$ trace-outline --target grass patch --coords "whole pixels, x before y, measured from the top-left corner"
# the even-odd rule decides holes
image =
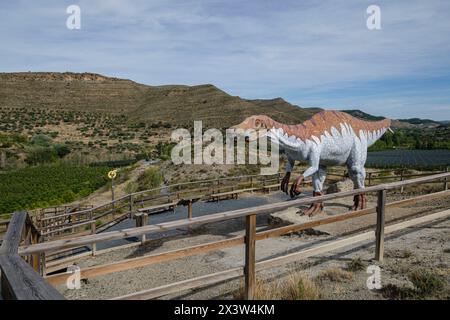
[[[410,250],[406,249],[403,249],[401,250],[387,251],[386,254],[387,257],[403,259],[405,259],[409,258],[413,256],[413,254]]]
[[[429,271],[425,269],[419,269],[421,270],[416,270],[410,273],[408,277],[413,284],[416,289],[417,293],[421,296],[427,296],[440,293],[444,289],[445,283],[441,276],[433,272]]]
[[[348,271],[355,272],[364,270],[366,267],[365,263],[362,261],[360,257],[355,257],[357,258],[353,258],[347,265],[347,268],[346,268]]]
[[[445,281],[442,276],[434,272],[424,269],[420,269],[411,272],[408,276],[409,280],[413,283],[414,288],[400,287],[395,285],[389,284],[385,286],[380,290],[382,294],[385,298],[392,299],[423,299],[431,297],[437,297],[442,293],[445,286]]]
[[[399,258],[405,259],[409,258],[414,255],[413,254],[410,250],[404,249],[402,251],[401,249],[397,256]]]
[[[328,280],[334,282],[345,282],[345,281],[353,279],[353,274],[348,271],[343,270],[339,268],[328,268],[330,269],[323,270],[317,277],[317,279],[322,281],[324,280]]]
[[[301,273],[294,273],[289,275],[286,279],[268,282],[257,278],[255,290],[255,300],[315,300],[320,299],[320,293],[318,288],[314,282],[305,275]],[[244,288],[241,284],[241,288],[236,292],[233,295],[235,299],[240,300],[244,299]]]

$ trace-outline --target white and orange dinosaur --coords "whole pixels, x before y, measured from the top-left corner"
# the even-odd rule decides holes
[[[289,193],[292,198],[302,193],[300,187],[303,180],[311,175],[314,189],[313,196],[323,195],[323,186],[326,176],[326,166],[347,165],[349,175],[353,182],[355,189],[363,188],[366,174],[364,166],[366,161],[368,147],[375,143],[386,131],[390,130],[391,120],[387,119],[377,122],[360,120],[346,113],[337,111],[323,111],[316,114],[309,120],[297,125],[288,125],[280,123],[265,115],[251,116],[238,125],[233,127],[244,131],[266,129],[268,137],[279,144],[280,148],[284,149],[288,159],[285,175],[281,183],[281,190],[287,193],[292,170],[296,160],[309,162],[309,168],[301,175],[296,178],[290,189]],[[354,197],[354,210],[364,209],[366,205],[366,196],[362,194]],[[310,216],[320,213],[323,208],[323,203],[313,203],[308,210],[301,212]]]

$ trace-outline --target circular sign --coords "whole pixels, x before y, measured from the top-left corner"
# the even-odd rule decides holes
[[[113,170],[109,172],[108,171],[108,176],[111,180],[112,179],[116,178],[117,174],[117,170]]]

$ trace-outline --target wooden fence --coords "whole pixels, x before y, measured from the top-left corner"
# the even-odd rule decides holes
[[[281,173],[269,176],[252,175],[212,179],[180,183],[142,191],[129,194],[102,205],[90,208],[57,214],[46,215],[35,218],[36,224],[42,235],[47,240],[55,238],[70,237],[76,235],[89,234],[101,232],[125,219],[134,217],[136,213],[143,211],[150,213],[156,213],[173,208],[178,205],[184,205],[188,207],[187,216],[192,217],[192,203],[201,200],[205,201],[218,200],[224,198],[237,197],[240,193],[261,191],[269,192],[273,189],[278,190],[282,177]],[[385,170],[368,173],[366,178],[368,186],[388,180],[401,180],[431,175],[429,173],[421,174],[405,174],[405,170]],[[341,173],[335,172],[328,173],[329,179],[336,181],[347,177],[346,170]],[[399,173],[393,176],[387,175],[393,172]],[[311,184],[309,180],[304,184]],[[444,188],[448,188],[446,181]]]
[[[219,241],[152,255],[130,259],[84,269],[80,273],[81,278],[90,278],[115,272],[146,266],[157,263],[244,244],[245,248],[245,267],[240,267],[171,284],[116,298],[121,299],[149,299],[184,290],[196,288],[245,276],[245,296],[248,300],[253,298],[257,271],[348,246],[363,241],[375,239],[376,249],[375,258],[379,261],[383,261],[384,245],[384,235],[404,228],[450,216],[450,210],[432,214],[385,227],[385,208],[391,206],[414,202],[423,199],[432,199],[450,195],[450,191],[446,190],[409,199],[402,200],[395,203],[386,203],[386,191],[412,185],[416,185],[438,180],[442,182],[450,176],[450,172],[430,176],[367,187],[367,188],[310,198],[306,198],[225,212],[204,216],[121,230],[32,244],[24,244],[18,248],[18,254],[26,258],[32,256],[45,258],[45,254],[82,246],[91,245],[101,242],[142,236],[148,234],[180,228],[187,228],[215,222],[222,222],[238,218],[245,218],[245,235]],[[376,230],[337,240],[298,252],[267,260],[256,262],[255,253],[255,245],[256,241],[318,226],[363,216],[376,212],[377,218]],[[357,211],[300,224],[295,224],[256,233],[256,219],[257,215],[272,213],[292,207],[357,195],[363,193],[377,193],[378,197],[377,207]],[[23,287],[22,281],[14,282],[9,279],[15,275],[7,272],[2,274],[2,282],[8,283],[9,297],[15,298],[14,292]],[[54,285],[64,283],[70,275],[66,274],[59,274],[46,277],[46,281]],[[35,298],[55,298],[53,289],[46,287],[49,291],[47,296],[40,295]],[[23,221],[15,222],[16,214],[8,230],[9,235],[11,225],[23,225]],[[6,269],[8,261],[0,260],[1,267]],[[29,267],[27,263],[22,263],[18,270],[25,266]],[[39,278],[40,284],[45,280]],[[32,273],[36,277],[38,273]]]
[[[18,254],[19,243],[32,244],[39,242],[39,234],[30,219],[29,215],[25,212],[19,212],[14,214],[10,222],[6,235],[0,248],[1,286],[1,294],[4,299],[25,300],[58,300],[64,298],[56,289],[46,282],[38,272],[41,268],[41,263],[43,263],[38,254],[30,255],[24,259]]]

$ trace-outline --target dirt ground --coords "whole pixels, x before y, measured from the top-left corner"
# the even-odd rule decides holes
[[[402,297],[401,293],[411,289],[413,285],[408,275],[415,270],[427,270],[443,279],[445,284],[438,293],[433,292],[423,298],[450,299],[450,218],[424,225],[409,228],[386,236],[385,249],[385,260],[381,267],[382,290],[369,290],[366,285],[367,278],[366,267],[374,263],[374,241],[369,241],[330,253],[317,256],[279,267],[259,272],[257,277],[269,281],[278,281],[292,273],[301,271],[316,282],[322,299],[394,299]],[[85,280],[80,290],[69,290],[62,286],[57,288],[69,299],[107,299],[207,274],[240,266],[244,264],[244,247],[240,246],[162,263]],[[84,258],[76,263],[82,268],[185,247],[219,240],[243,234],[244,221],[240,218],[223,223],[203,226],[184,235],[153,241],[141,247],[117,250],[94,257]],[[304,232],[258,241],[256,251],[257,261],[268,259],[294,252],[343,236],[374,229],[376,215],[369,215],[318,228],[311,232]],[[450,195],[439,199],[424,201],[396,208],[388,208],[386,214],[386,223],[390,224],[409,218],[450,209]],[[241,280],[234,280],[217,285],[163,297],[163,299],[232,299],[234,295],[241,285]],[[325,213],[313,219],[318,219],[348,211],[352,198],[325,204]],[[268,226],[269,215],[258,217],[258,230],[265,230]],[[322,275],[330,273],[330,268],[334,273],[347,272],[343,280]],[[406,195],[388,194],[388,202],[402,199]],[[375,205],[375,197],[369,197],[369,207]],[[358,268],[349,268],[356,260]]]

